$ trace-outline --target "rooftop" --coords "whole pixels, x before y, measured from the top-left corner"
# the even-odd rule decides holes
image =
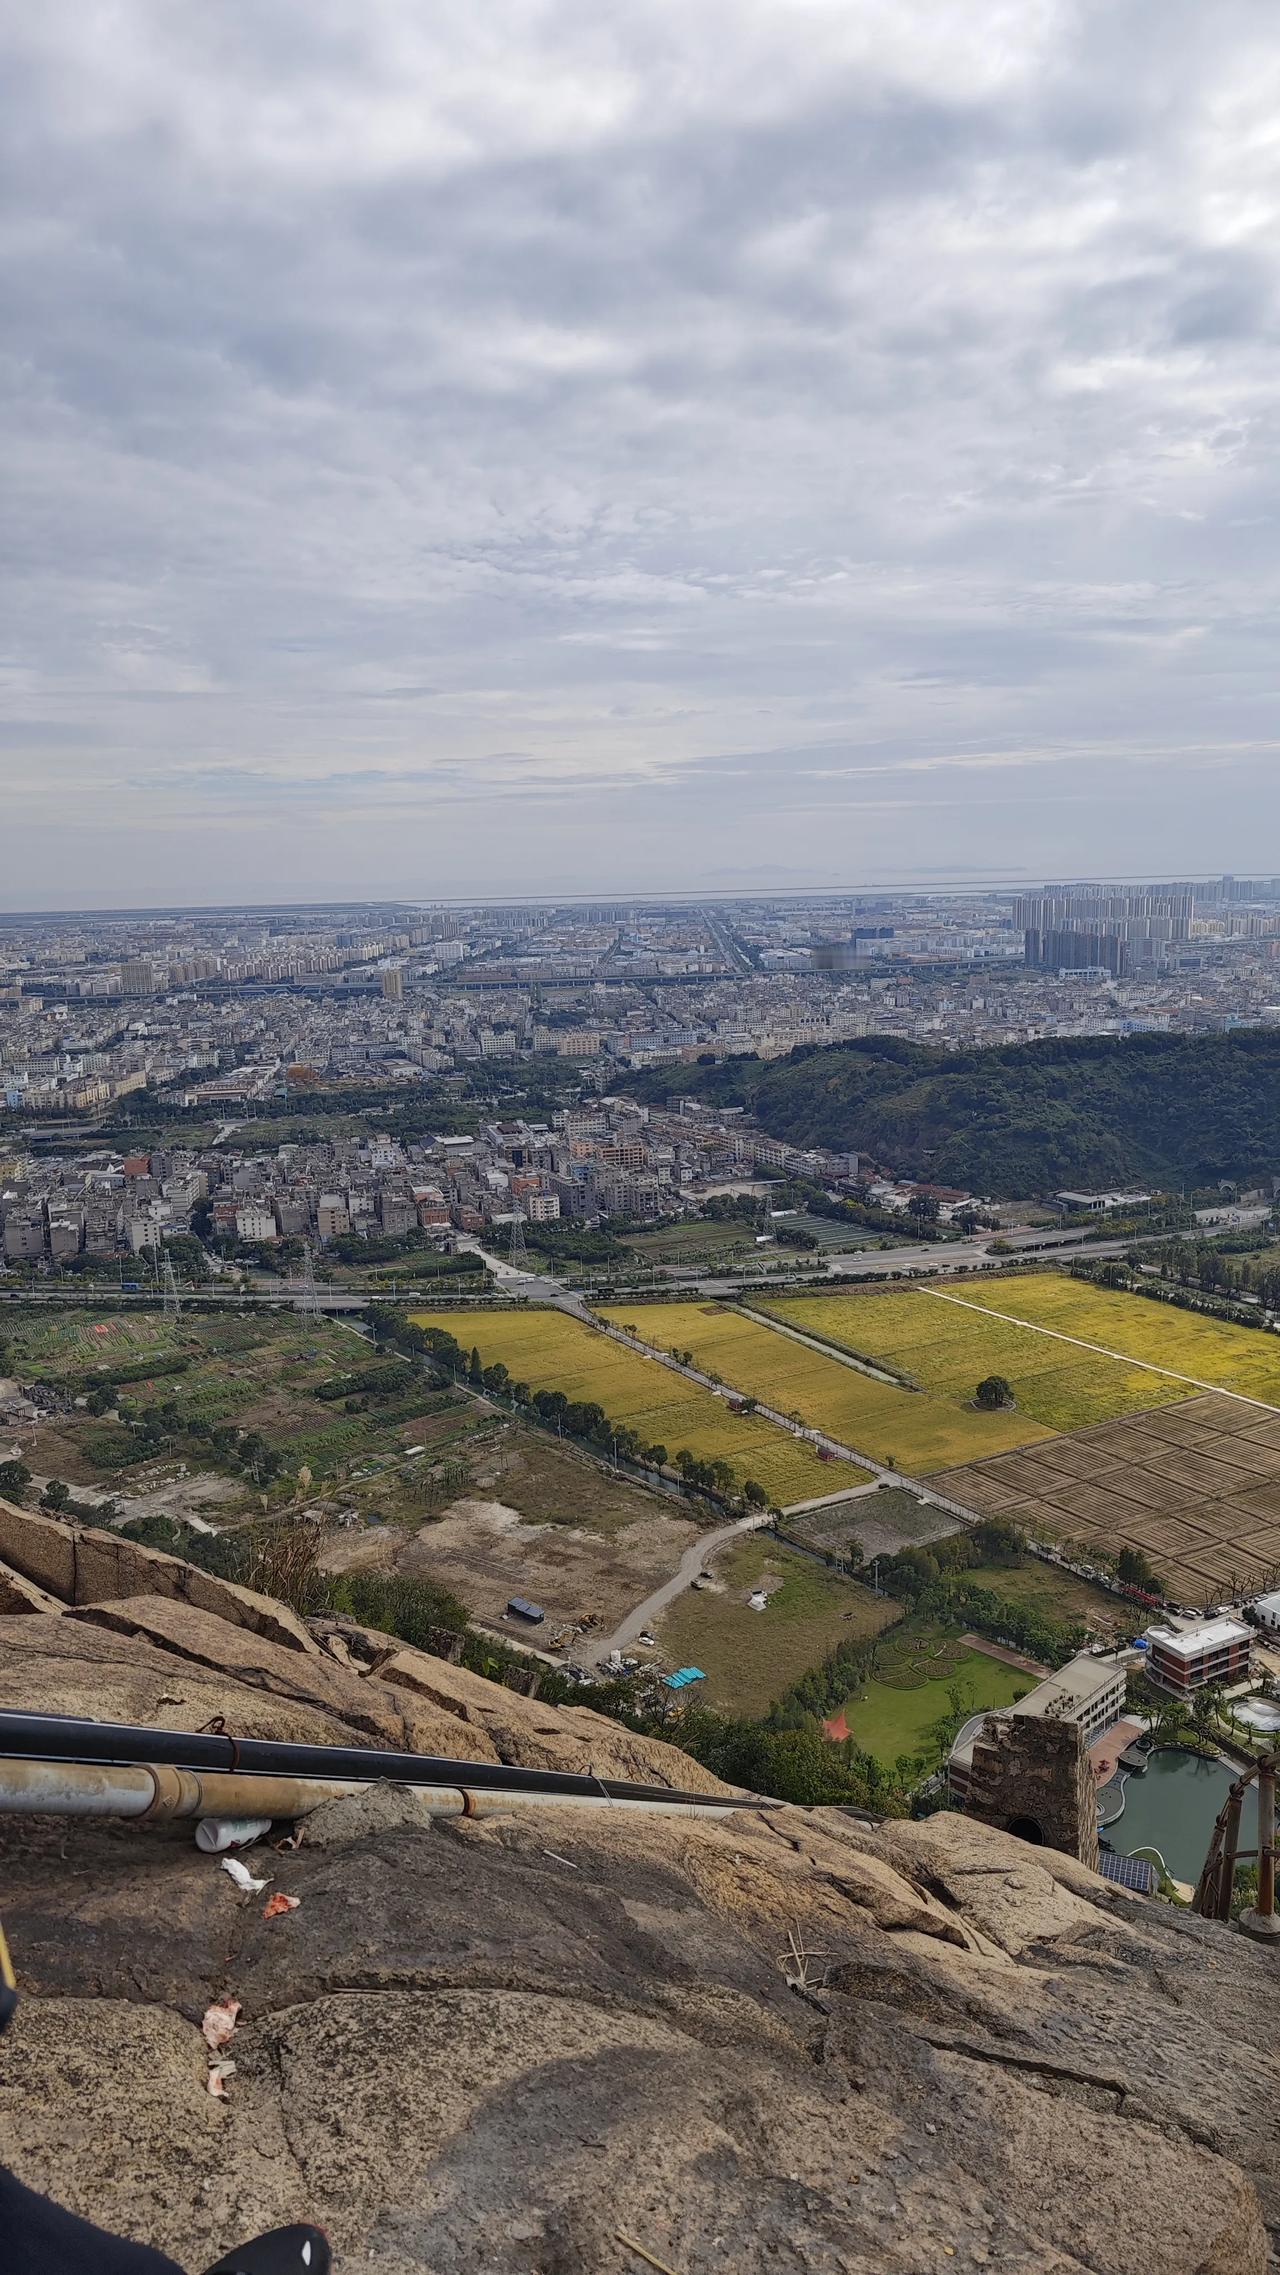
[[[1151,1626],[1146,1632],[1150,1641],[1178,1657],[1189,1659],[1223,1648],[1232,1643],[1250,1640],[1254,1631],[1243,1622],[1226,1617],[1220,1617],[1212,1620],[1196,1623],[1179,1630],[1168,1627]]]

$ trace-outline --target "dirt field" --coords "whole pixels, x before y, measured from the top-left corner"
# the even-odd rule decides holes
[[[850,1541],[857,1541],[866,1559],[893,1554],[906,1547],[924,1545],[961,1529],[958,1519],[943,1509],[922,1501],[904,1488],[877,1486],[837,1503],[786,1518],[785,1530],[818,1550],[841,1552]]]
[[[407,1522],[337,1535],[323,1558],[332,1571],[367,1564],[431,1578],[454,1591],[481,1621],[500,1627],[507,1600],[518,1593],[540,1604],[549,1616],[536,1640],[550,1644],[558,1629],[593,1618],[610,1631],[634,1605],[670,1575],[699,1529],[684,1515],[680,1504],[612,1479],[594,1463],[511,1426],[475,1456],[465,1493],[432,1522]]]
[[[1280,1416],[1212,1393],[934,1476],[932,1483],[979,1514],[1006,1515],[1034,1532],[1076,1543],[1087,1557],[1091,1545],[1113,1552],[1126,1543],[1144,1550],[1176,1601],[1203,1606],[1241,1589],[1273,1586],[1280,1567]]]

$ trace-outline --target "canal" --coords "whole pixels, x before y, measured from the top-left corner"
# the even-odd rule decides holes
[[[1116,1852],[1129,1855],[1152,1846],[1159,1850],[1172,1877],[1195,1885],[1203,1865],[1215,1822],[1235,1773],[1223,1763],[1171,1749],[1155,1750],[1144,1773],[1122,1773],[1099,1794],[1104,1821],[1117,1807],[1123,1777],[1124,1813],[1106,1829],[1104,1836]],[[1250,1788],[1243,1802],[1240,1843],[1245,1848],[1257,1846],[1257,1790]]]

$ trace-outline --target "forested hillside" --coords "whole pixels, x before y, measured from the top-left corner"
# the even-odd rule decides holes
[[[828,1049],[802,1049],[771,1063],[744,1056],[719,1065],[652,1069],[628,1086],[650,1102],[678,1093],[747,1106],[768,1132],[792,1142],[858,1150],[896,1170],[983,1193],[1027,1198],[1065,1186],[1196,1186],[1227,1178],[1253,1182],[1280,1171],[1280,1034],[1255,1030],[1213,1037],[1157,1036],[1058,1039],[985,1051],[948,1053],[889,1038],[870,1038]]]

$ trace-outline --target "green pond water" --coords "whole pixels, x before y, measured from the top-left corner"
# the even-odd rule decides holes
[[[1194,1884],[1200,1875],[1217,1815],[1227,1796],[1234,1773],[1221,1762],[1162,1748],[1151,1755],[1144,1774],[1129,1773],[1124,1784],[1125,1812],[1103,1834],[1115,1852],[1128,1855],[1154,1844],[1174,1878]],[[1257,1845],[1257,1795],[1252,1787],[1245,1795],[1241,1825],[1241,1847]],[[1101,1791],[1103,1819],[1111,1815],[1119,1798],[1119,1778]]]

